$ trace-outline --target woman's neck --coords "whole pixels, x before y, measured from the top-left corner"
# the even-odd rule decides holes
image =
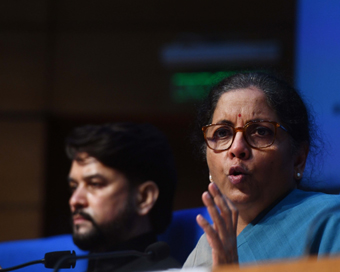
[[[246,212],[242,212],[242,210],[239,210],[238,220],[237,229],[237,235],[239,235],[247,225],[253,221],[262,210],[258,210],[258,211],[254,209],[253,211],[250,211],[248,208]]]
[[[290,193],[293,189],[293,188],[289,190],[288,190],[283,194],[275,198],[275,200],[268,202],[256,203],[249,203],[246,205],[235,205],[239,212],[237,228],[237,235],[239,235],[242,231],[248,224],[252,222],[258,217],[259,219],[263,217],[275,206]]]

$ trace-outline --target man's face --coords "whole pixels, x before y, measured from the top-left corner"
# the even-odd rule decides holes
[[[117,244],[129,238],[129,231],[136,214],[133,194],[131,192],[127,178],[120,172],[104,165],[95,158],[90,156],[86,153],[79,153],[73,161],[69,175],[69,184],[72,194],[69,201],[70,208],[72,213],[73,235],[74,242],[81,248],[85,250],[98,251],[105,250],[110,246]]]

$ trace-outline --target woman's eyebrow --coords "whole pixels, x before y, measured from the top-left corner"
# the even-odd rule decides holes
[[[224,120],[226,119],[219,121],[215,124],[219,124],[223,125],[224,124],[233,126],[234,125],[233,122],[232,122],[228,120]]]
[[[250,122],[268,121],[273,121],[269,118],[270,119],[266,118],[253,118],[255,119],[250,119],[245,121],[245,125],[246,124]],[[215,123],[216,124],[222,125],[224,124],[232,126],[234,126],[234,123],[228,120],[224,119],[225,120],[221,120]]]
[[[253,122],[268,121],[273,121],[269,118],[256,118],[254,119],[246,120],[246,123]]]

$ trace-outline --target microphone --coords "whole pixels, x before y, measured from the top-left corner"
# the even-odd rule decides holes
[[[71,254],[71,251],[62,251],[50,252],[45,254],[45,258],[44,265],[45,263],[45,268],[54,268],[54,267],[59,260],[64,257],[76,256],[76,254],[74,250],[73,250]],[[76,261],[71,259],[70,260],[69,262],[65,262],[60,268],[74,268],[76,264]]]
[[[146,257],[150,261],[154,263],[166,258],[170,255],[170,249],[167,243],[161,241],[150,245],[146,248],[145,252],[141,252],[133,250],[121,251],[110,252],[100,253],[94,253],[86,255],[78,255],[80,256],[72,255],[64,256],[55,264],[53,272],[58,272],[59,268],[63,268],[63,263],[66,262],[75,261],[81,259],[86,259],[90,260],[95,259],[104,259],[115,258],[135,256],[138,257]]]
[[[75,251],[56,251],[54,252],[50,252],[46,253],[43,259],[39,260],[32,261],[15,266],[1,269],[2,272],[10,271],[22,268],[31,265],[41,263],[45,264],[45,268],[53,268],[56,264],[60,258],[66,257],[75,256]],[[75,261],[69,261],[71,262],[66,262],[59,268],[74,268],[76,263]]]

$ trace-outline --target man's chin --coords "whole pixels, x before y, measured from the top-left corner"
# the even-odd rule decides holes
[[[98,247],[103,241],[103,236],[97,231],[93,229],[89,230],[90,229],[81,228],[79,229],[74,231],[73,236],[73,240],[74,244],[78,246],[80,249],[85,250],[91,250],[91,251]]]
[[[93,227],[93,225],[79,224],[74,226],[73,227],[73,235],[82,236],[90,235],[92,234],[90,233],[95,231]]]

